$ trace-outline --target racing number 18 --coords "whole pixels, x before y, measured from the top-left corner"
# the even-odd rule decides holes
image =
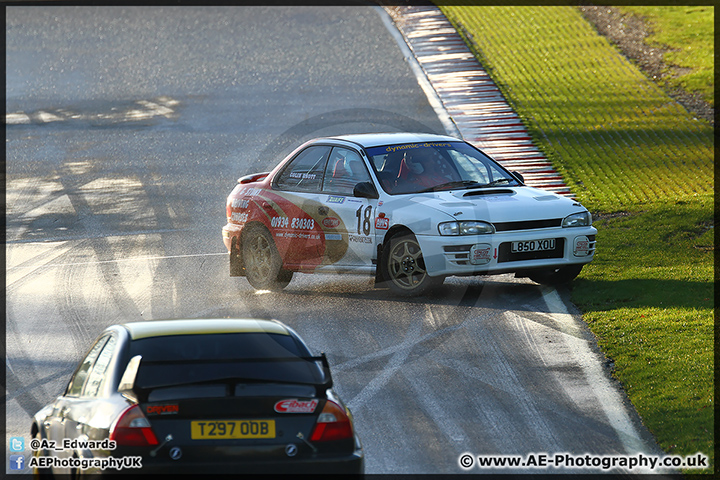
[[[367,206],[363,212],[363,208],[361,205],[356,212],[357,222],[357,233],[360,234],[369,235],[370,233],[371,226],[372,206]]]

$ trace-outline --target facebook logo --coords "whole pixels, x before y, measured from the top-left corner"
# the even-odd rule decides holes
[[[10,458],[10,469],[13,470],[20,470],[24,469],[24,462],[25,460],[23,455],[11,455]]]
[[[22,437],[11,437],[10,439],[9,446],[9,450],[15,452],[20,452],[24,451],[24,438]]]

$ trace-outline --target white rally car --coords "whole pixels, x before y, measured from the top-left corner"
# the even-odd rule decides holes
[[[377,285],[385,285],[399,295],[417,295],[442,282],[446,276],[485,275],[511,272],[546,285],[571,281],[594,256],[596,231],[590,213],[578,201],[524,185],[521,174],[511,173],[470,144],[452,137],[432,134],[382,133],[349,135],[314,139],[299,146],[272,171],[241,177],[226,202],[227,223],[221,231],[230,256],[230,276],[245,276],[255,289],[282,290],[290,281],[294,272],[311,273],[327,272],[373,274]]]

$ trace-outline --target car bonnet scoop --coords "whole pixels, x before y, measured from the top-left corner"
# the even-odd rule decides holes
[[[467,192],[462,195],[464,197],[480,196],[501,195],[514,195],[517,193],[513,190],[509,189],[493,189],[489,190],[483,189],[479,189],[475,190],[471,190]]]

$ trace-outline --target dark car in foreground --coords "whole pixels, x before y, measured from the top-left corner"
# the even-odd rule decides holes
[[[289,327],[277,321],[248,319],[206,319],[198,320],[164,320],[130,323],[108,327],[97,339],[72,376],[64,393],[34,416],[31,431],[36,452],[30,462],[38,475],[67,474],[157,473],[205,475],[255,473],[364,473],[364,456],[353,425],[351,413],[333,391],[330,369],[325,355],[313,356],[303,340]]]

